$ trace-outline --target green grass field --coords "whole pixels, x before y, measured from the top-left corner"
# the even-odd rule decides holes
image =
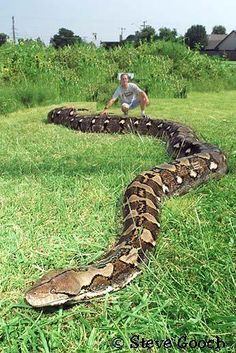
[[[122,194],[131,180],[140,172],[171,159],[166,153],[164,143],[150,138],[127,135],[82,134],[62,127],[46,124],[46,115],[52,106],[23,110],[0,117],[1,148],[0,153],[0,194],[1,284],[0,351],[5,353],[26,352],[149,352],[183,352],[176,345],[172,349],[166,340],[166,348],[153,347],[150,351],[143,341],[131,348],[131,337],[138,334],[140,338],[158,340],[177,339],[186,334],[187,343],[194,339],[203,347],[205,340],[218,339],[225,341],[225,348],[219,343],[221,352],[235,352],[233,333],[235,326],[235,274],[234,270],[236,193],[235,183],[236,159],[235,139],[236,133],[236,91],[217,93],[191,93],[187,99],[164,99],[152,100],[147,112],[151,116],[171,119],[188,124],[197,132],[200,138],[217,145],[228,155],[229,173],[219,181],[211,181],[183,196],[169,199],[162,204],[161,237],[147,267],[128,287],[114,294],[66,309],[61,308],[52,312],[35,311],[24,302],[24,290],[50,269],[73,267],[96,260],[113,244],[121,229],[122,220],[121,216]],[[187,347],[187,352],[210,352],[214,349],[191,348]],[[77,107],[87,107],[95,112],[96,104],[78,103]],[[119,112],[117,107],[112,112]]]

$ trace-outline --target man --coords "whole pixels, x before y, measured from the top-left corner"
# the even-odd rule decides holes
[[[132,83],[129,83],[129,79],[128,74],[124,73],[120,75],[120,86],[117,88],[112,97],[106,105],[102,114],[107,114],[108,109],[112,106],[115,101],[119,98],[121,103],[121,109],[125,116],[129,115],[128,114],[129,109],[133,109],[140,105],[141,111],[141,116],[145,117],[145,109],[148,104],[149,104],[149,100],[145,92],[139,88],[136,84]]]

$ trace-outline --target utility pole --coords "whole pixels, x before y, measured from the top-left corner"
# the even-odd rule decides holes
[[[121,43],[123,40],[123,32],[127,29],[122,27],[119,29],[121,29],[120,40]]]
[[[14,16],[12,16],[12,27],[13,39],[13,43],[16,44],[15,29],[15,25]]]
[[[144,30],[146,27],[146,25],[147,21],[143,21],[143,25],[140,26],[143,27]]]

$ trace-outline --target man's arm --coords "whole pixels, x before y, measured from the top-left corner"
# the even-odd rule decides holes
[[[131,83],[132,87],[136,95],[137,96],[138,96],[140,101],[144,103],[146,106],[150,104],[149,99],[146,93],[137,85],[133,83]]]
[[[109,100],[109,101],[104,108],[103,113],[102,111],[101,115],[107,114],[107,110],[113,105],[116,100],[116,99],[113,98]]]
[[[139,97],[145,101],[147,106],[148,104],[149,106],[149,99],[147,95],[144,91],[140,91],[142,92],[139,92]]]

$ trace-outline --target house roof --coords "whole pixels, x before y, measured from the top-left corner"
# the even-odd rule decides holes
[[[232,35],[232,33],[236,33],[235,29],[228,34],[229,35],[225,34],[212,34],[208,35],[208,43],[206,47],[204,48],[207,50],[212,50],[216,49],[217,50],[219,45],[223,43],[228,37]]]
[[[222,40],[221,41],[221,42],[217,44],[217,48],[215,49],[220,49],[218,47],[231,36],[234,36],[236,33],[236,31],[234,30],[232,31],[226,36],[227,37]]]
[[[220,43],[229,35],[225,34],[212,34],[208,35],[208,43],[206,47],[204,48],[208,50],[215,49],[219,43]]]
[[[100,43],[103,47],[108,48],[113,48],[121,45],[122,43],[119,41],[120,42],[116,41],[101,41]]]

